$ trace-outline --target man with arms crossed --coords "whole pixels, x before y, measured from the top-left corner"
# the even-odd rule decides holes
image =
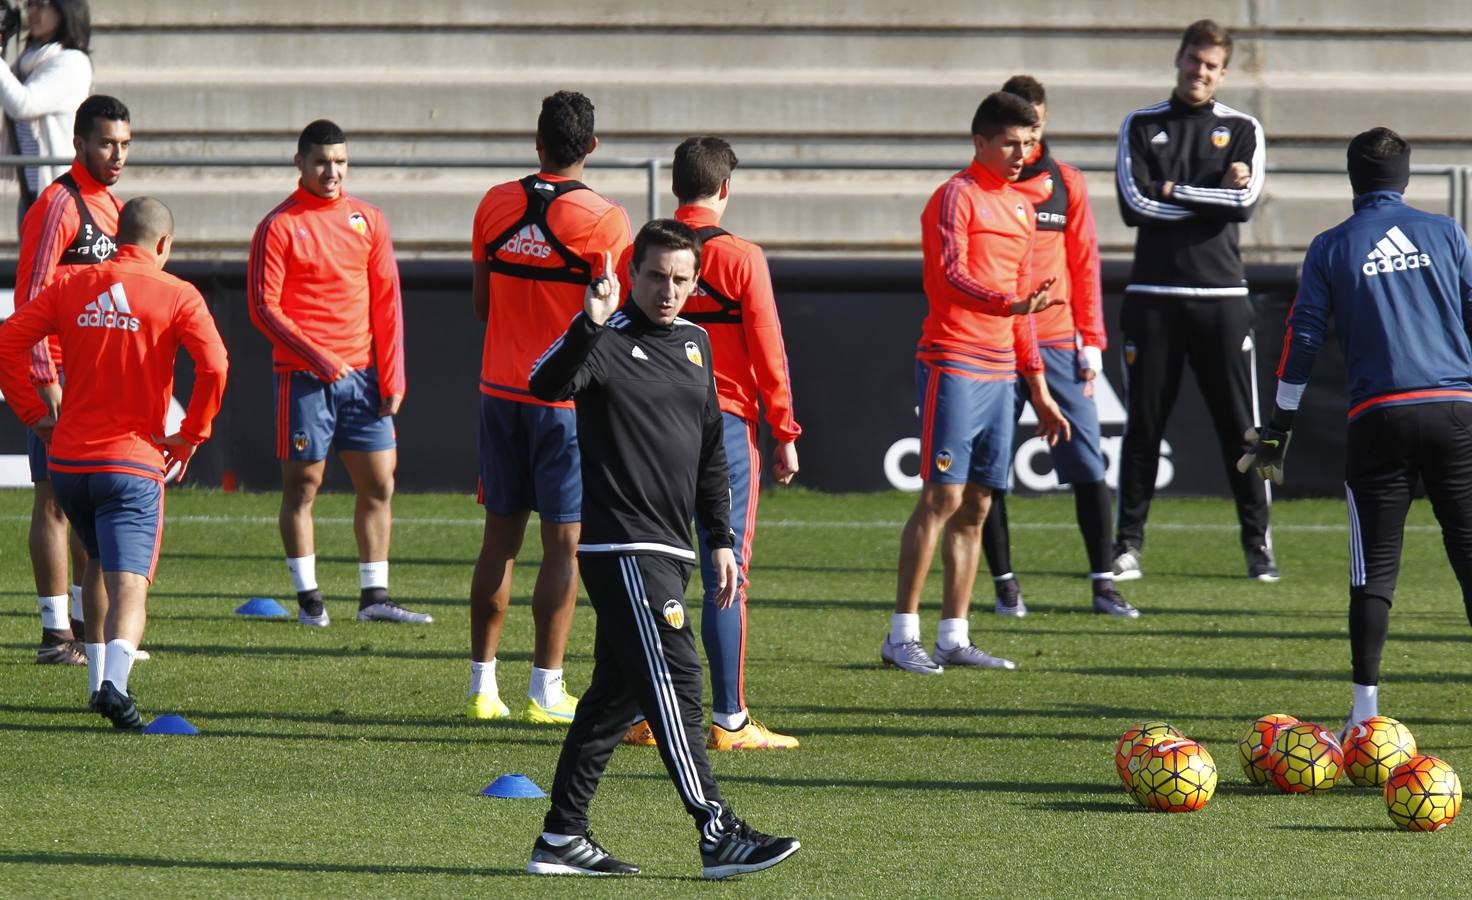
[[[280,528],[302,624],[321,628],[331,624],[316,577],[313,509],[325,472],[328,449],[335,446],[356,492],[354,531],[359,553],[360,594],[357,619],[428,624],[432,617],[405,609],[389,598],[388,581],[396,444],[393,419],[404,397],[403,320],[398,271],[388,225],[378,208],[344,192],[349,153],[344,133],[333,121],[316,120],[302,130],[294,160],[300,174],[298,189],[258,224],[250,252],[247,288],[251,320],[273,344],[278,459],[284,476]]]
[[[1214,100],[1230,61],[1233,41],[1224,28],[1210,20],[1199,20],[1185,30],[1176,57],[1177,81],[1170,99],[1127,115],[1119,131],[1116,176],[1119,204],[1125,224],[1138,227],[1133,268],[1121,311],[1127,391],[1127,422],[1121,453],[1114,572],[1117,581],[1140,578],[1145,523],[1155,486],[1161,441],[1188,356],[1218,437],[1224,467],[1236,503],[1248,578],[1276,582],[1280,576],[1271,548],[1268,499],[1262,481],[1234,470],[1244,430],[1258,423],[1252,312],[1238,242],[1238,223],[1248,220],[1264,187],[1265,150],[1261,125],[1252,117]]]
[[[596,148],[593,104],[581,93],[560,91],[544,99],[537,127],[538,174],[490,188],[477,208],[472,235],[474,267],[472,302],[477,317],[486,323],[480,386],[480,491],[486,514],[483,541],[471,581],[471,670],[468,717],[493,720],[511,715],[498,693],[495,658],[511,597],[513,569],[532,509],[538,511],[543,556],[532,593],[535,645],[523,720],[536,724],[569,725],[578,701],[565,691],[562,664],[577,595],[576,559],[582,495],[575,413],[569,401],[536,398],[527,390],[531,365],[581,309],[582,295],[604,253],[617,260],[629,243],[629,222],[625,210],[582,184],[585,157]]]
[[[0,384],[20,418],[49,442],[49,464],[56,497],[89,553],[85,581],[90,708],[107,717],[117,729],[138,729],[143,723],[127,681],[145,628],[147,591],[157,562],[163,527],[163,480],[167,469],[178,463],[180,476],[198,445],[207,439],[224,390],[228,356],[207,308],[197,289],[161,271],[172,247],[173,217],[163,204],[148,197],[131,200],[120,213],[117,257],[55,283],[18,311],[0,330]],[[49,334],[58,335],[66,358],[87,363],[71,367],[64,411],[58,418],[28,387],[22,363],[35,342]],[[186,414],[177,433],[164,435],[177,351],[181,344],[193,360],[195,379]]]
[[[535,874],[637,874],[638,868],[613,857],[589,837],[588,807],[609,759],[636,710],[651,724],[664,764],[698,830],[704,877],[719,878],[761,870],[779,863],[800,849],[797,839],[775,837],[750,829],[719,795],[702,741],[701,666],[683,600],[696,557],[689,538],[692,515],[706,529],[718,582],[717,605],[731,606],[737,586],[722,419],[711,364],[711,343],[702,328],[677,318],[700,272],[701,241],[691,228],[670,219],[647,222],[635,240],[630,270],[631,298],[616,314],[620,293],[611,255],[605,257],[604,273],[587,288],[583,311],[535,365],[529,383],[534,394],[548,400],[575,397],[586,498],[579,554],[582,577],[597,615],[594,673],[561,750],[543,832],[535,841],[528,871]]]
[[[717,578],[707,533],[697,526],[704,596],[701,629],[712,684],[712,725],[706,747],[717,750],[797,748],[797,738],[772,731],[749,715],[744,688],[747,635],[746,587],[760,491],[760,460],[757,449],[759,398],[776,441],[772,470],[778,483],[789,484],[799,468],[795,441],[802,431],[794,416],[787,359],[767,262],[760,248],[723,230],[719,224],[730,199],[731,175],[738,161],[728,142],[716,136],[687,138],[675,151],[672,173],[674,192],[680,203],[673,217],[693,229],[702,241],[702,270],[681,317],[706,329],[712,345],[714,372],[722,418],[732,504],[731,522],[739,574],[735,602],[724,608],[716,602]],[[652,746],[655,740],[646,720],[631,726],[626,742]]]
[[[43,190],[22,221],[14,297],[17,309],[31,300],[57,278],[112,258],[115,251],[120,203],[108,189],[121,177],[132,141],[128,108],[113,96],[93,95],[82,102],[74,119],[73,144],[76,154],[70,169]],[[70,542],[74,570],[80,573],[86,566],[85,550],[75,535],[69,543],[67,520],[54,495],[47,466],[45,446],[35,434],[27,435],[34,494],[28,542],[42,620],[42,632],[36,663],[86,665],[82,644],[86,636],[75,631],[84,618],[81,585],[72,583],[69,622],[67,596],[67,549]],[[31,382],[53,418],[59,414],[62,398],[63,360],[57,338],[52,336],[33,347],[28,366]],[[138,650],[138,658],[146,658],[146,651]]]
[[[1051,455],[1059,482],[1072,485],[1078,522],[1088,557],[1093,610],[1100,613],[1136,619],[1139,614],[1114,588],[1112,571],[1111,494],[1105,481],[1106,463],[1100,447],[1100,432],[1093,383],[1102,370],[1102,351],[1107,347],[1101,303],[1097,235],[1082,172],[1053,158],[1042,136],[1046,123],[1046,93],[1041,83],[1026,74],[1009,79],[1001,90],[1027,100],[1037,110],[1039,142],[1014,186],[1036,209],[1036,238],[1029,268],[1034,281],[1052,280],[1049,295],[1057,304],[1033,317],[1049,390],[1072,429],[1072,438],[1053,447]],[[1023,617],[1028,611],[1012,568],[1005,491],[994,488],[982,535],[982,547],[996,587],[996,614]],[[1015,408],[1019,417],[1027,399],[1026,388],[1018,383]]]
[[[1018,293],[1032,283],[1027,269],[1034,241],[1034,210],[1013,187],[1037,141],[1038,116],[1030,102],[1000,91],[982,100],[972,121],[973,163],[941,186],[928,201],[921,218],[925,292],[930,306],[916,354],[916,392],[922,418],[921,476],[924,482],[918,502],[901,535],[897,597],[891,628],[880,649],[883,662],[917,674],[942,674],[944,664],[1013,670],[1016,663],[984,652],[970,642],[967,616],[980,554],[980,536],[993,490],[1006,488],[1016,416],[1012,392],[1019,371],[1028,383],[1042,434],[1067,440],[1070,428],[1049,394],[1037,346],[1032,313],[1052,307],[1047,279],[1026,297]],[[944,574],[942,615],[933,658],[920,643],[918,605],[938,537],[942,540]]]
[[[1392,130],[1380,126],[1355,136],[1347,148],[1347,168],[1354,196],[1351,217],[1313,239],[1303,263],[1299,289],[1290,312],[1274,408],[1262,435],[1247,434],[1252,448],[1237,466],[1281,485],[1290,435],[1315,359],[1332,321],[1346,363],[1349,399],[1346,465],[1350,571],[1348,618],[1352,671],[1352,708],[1340,737],[1362,720],[1377,715],[1380,666],[1399,569],[1405,519],[1418,481],[1423,483],[1442,531],[1446,553],[1461,587],[1468,619],[1472,622],[1472,394],[1472,248],[1454,220],[1408,207],[1402,198],[1410,177],[1410,145]]]

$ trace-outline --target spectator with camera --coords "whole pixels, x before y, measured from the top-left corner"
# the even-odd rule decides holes
[[[5,115],[3,153],[44,158],[71,155],[75,110],[91,92],[93,70],[89,56],[90,14],[87,0],[23,0],[29,30],[19,57],[8,66],[0,66],[0,107]],[[42,190],[68,169],[64,166],[23,166],[19,168],[20,197],[16,222],[21,221]],[[0,0],[0,37],[0,52],[20,30],[21,11],[7,0]]]

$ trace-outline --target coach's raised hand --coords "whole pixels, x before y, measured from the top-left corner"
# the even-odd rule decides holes
[[[585,293],[584,310],[587,316],[597,325],[604,325],[619,305],[621,288],[614,266],[612,255],[609,251],[602,251],[603,261],[602,274],[591,281]]]

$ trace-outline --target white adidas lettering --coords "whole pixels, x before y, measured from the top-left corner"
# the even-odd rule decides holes
[[[534,224],[525,225],[500,248],[506,252],[529,256],[539,259],[546,259],[551,255],[552,249],[541,229]]]
[[[77,316],[76,322],[79,327],[101,327],[136,332],[141,328],[141,321],[133,315],[122,283],[114,283],[109,290],[98,295],[94,301],[87,304]]]
[[[1430,256],[1420,251],[1398,226],[1392,226],[1383,238],[1376,242],[1375,248],[1367,256],[1367,260],[1362,266],[1362,271],[1365,275],[1370,276],[1397,271],[1404,271],[1429,267],[1433,264]]]

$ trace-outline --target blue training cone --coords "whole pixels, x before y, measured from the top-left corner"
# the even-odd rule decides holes
[[[282,605],[273,598],[261,597],[253,597],[234,611],[236,615],[251,617],[288,617],[289,613]]]
[[[541,798],[547,796],[530,778],[521,774],[505,774],[497,778],[489,785],[479,792],[483,796],[501,798]]]
[[[144,734],[182,735],[195,735],[199,733],[199,729],[182,716],[174,714],[165,714],[157,717],[142,729]]]

